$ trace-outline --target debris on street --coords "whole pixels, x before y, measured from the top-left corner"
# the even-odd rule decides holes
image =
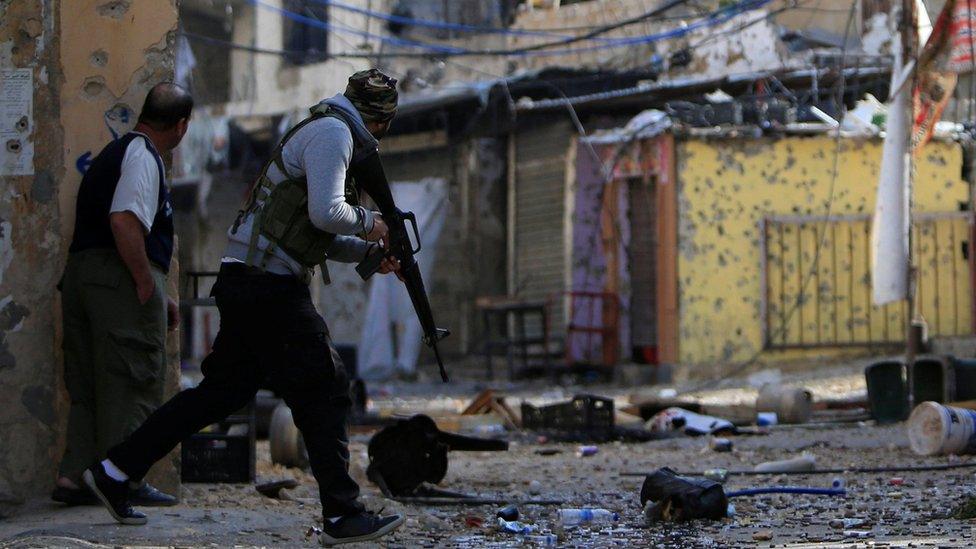
[[[508,521],[514,521],[518,520],[519,516],[519,511],[517,505],[509,505],[497,511],[496,517]]]
[[[976,14],[971,1],[606,0],[343,0],[0,1],[0,431],[0,548],[381,546],[419,548],[790,547],[858,548],[976,547]]]
[[[976,411],[967,409],[941,405],[935,402],[922,402],[914,409],[907,423],[908,437],[913,451],[920,455],[954,454],[955,455],[968,454],[976,452]]]
[[[384,428],[371,438],[368,449],[369,461],[367,476],[380,487],[383,493],[391,497],[425,496],[463,498],[468,496],[424,487],[425,483],[436,484],[443,480],[448,470],[448,451],[506,451],[510,447],[507,441],[474,438],[440,431],[431,417],[419,414],[408,419],[400,420],[395,424]]]
[[[576,453],[578,457],[588,457],[596,455],[599,451],[599,447],[594,445],[579,446]]]
[[[754,469],[756,472],[767,473],[806,472],[814,471],[816,467],[816,457],[811,454],[805,454],[795,458],[783,460],[763,462],[756,465]]]
[[[645,511],[645,518],[650,522],[679,522],[703,518],[717,520],[727,516],[728,502],[725,492],[721,484],[712,480],[679,476],[672,469],[662,468],[646,477],[640,491],[640,502]]]
[[[670,432],[679,431],[689,435],[697,436],[710,434],[714,435],[729,434],[734,434],[736,430],[735,425],[730,421],[723,419],[696,413],[679,408],[668,408],[658,413],[647,422],[647,430],[659,432]]]
[[[733,444],[731,440],[727,438],[721,437],[709,437],[709,448],[717,452],[731,452],[733,448]]]
[[[614,404],[613,400],[593,395],[581,394],[573,397],[570,401],[539,407],[523,402],[521,406],[522,428],[542,434],[553,440],[584,442],[603,442],[616,438]]]
[[[255,489],[261,494],[270,498],[279,498],[280,494],[283,489],[293,489],[300,485],[294,478],[286,478],[288,479],[283,479],[259,483],[255,485]]]
[[[568,508],[556,510],[556,514],[560,523],[564,527],[571,527],[592,524],[598,525],[616,522],[620,519],[619,514],[605,509],[589,509]]]
[[[756,401],[756,409],[757,413],[770,412],[775,413],[779,423],[794,424],[805,423],[810,420],[812,413],[812,393],[804,388],[790,388],[767,383],[760,388]]]

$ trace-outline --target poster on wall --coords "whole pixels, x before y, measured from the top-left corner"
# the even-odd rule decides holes
[[[32,114],[32,94],[33,90],[32,69],[28,68],[19,69],[0,69],[0,176],[33,175],[33,146],[31,135],[33,125]]]

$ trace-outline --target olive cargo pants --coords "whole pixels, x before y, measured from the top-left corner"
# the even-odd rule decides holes
[[[150,267],[157,287],[146,304],[139,304],[132,276],[115,250],[92,249],[70,254],[60,286],[62,294],[64,373],[65,384],[71,400],[68,423],[66,449],[60,467],[61,474],[77,481],[84,469],[105,455],[107,450],[135,430],[162,401],[165,369],[165,342],[167,326],[166,297],[166,275],[155,266]]]

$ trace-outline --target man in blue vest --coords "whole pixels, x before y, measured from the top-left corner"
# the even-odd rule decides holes
[[[147,516],[133,509],[125,482],[141,479],[152,465],[184,439],[247,404],[262,385],[274,389],[290,407],[308,451],[310,467],[318,483],[324,521],[321,540],[325,545],[371,540],[386,535],[404,523],[402,515],[379,515],[366,510],[359,500],[359,487],[348,473],[349,457],[346,421],[351,404],[348,376],[330,340],[327,326],[311,301],[309,286],[312,270],[326,261],[360,262],[389,234],[382,216],[358,204],[358,187],[353,173],[368,178],[365,161],[376,161],[378,141],[387,131],[398,107],[395,80],[374,69],[353,74],[345,91],[311,108],[310,116],[291,129],[277,145],[228,235],[229,240],[213,292],[222,322],[211,352],[201,365],[204,378],[197,387],[183,391],[157,410],[130,437],[108,450],[107,458],[85,470],[84,480],[120,524],[145,524]],[[400,266],[386,259],[379,272],[395,272]]]
[[[165,343],[167,327],[174,330],[179,320],[176,302],[166,295],[166,279],[172,255],[174,236],[173,213],[160,154],[176,148],[187,130],[193,105],[191,94],[173,83],[161,83],[149,91],[135,129],[107,145],[92,162],[79,187],[73,239],[61,285],[62,297],[65,382],[71,400],[66,447],[52,499],[69,504],[98,503],[93,494],[80,483],[83,470],[137,428],[162,403],[165,368]],[[137,505],[174,505],[176,499],[143,482],[127,485],[129,498]]]

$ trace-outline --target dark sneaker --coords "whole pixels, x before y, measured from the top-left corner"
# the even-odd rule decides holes
[[[100,503],[96,496],[86,487],[73,489],[61,486],[57,486],[51,494],[51,500],[71,506],[88,505],[97,505]]]
[[[332,523],[327,518],[324,522],[320,542],[326,547],[340,544],[367,541],[379,538],[391,532],[403,524],[405,518],[398,514],[382,516],[368,511],[364,511],[356,515],[345,516]]]
[[[177,505],[177,501],[176,497],[163,492],[149,484],[144,482],[135,487],[129,482],[129,493],[128,497],[131,504],[137,506],[161,507]]]
[[[99,463],[85,470],[82,477],[86,485],[98,498],[117,522],[129,525],[144,525],[147,521],[146,515],[133,509],[128,499],[129,487],[127,482],[114,480],[106,474],[102,465]]]

